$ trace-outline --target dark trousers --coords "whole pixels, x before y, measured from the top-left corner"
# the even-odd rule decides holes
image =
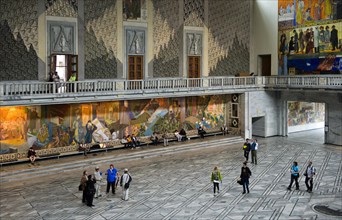
[[[249,194],[249,179],[247,178],[242,178],[241,180],[243,188],[243,193],[246,193],[246,189]]]
[[[335,48],[338,48],[338,42],[337,41],[333,41],[332,43],[331,41],[332,46],[332,50],[335,50]]]
[[[113,182],[107,182],[107,188],[106,192],[109,193],[110,187],[112,187],[112,193],[115,194],[115,181]]]
[[[288,188],[289,189],[291,189],[293,183],[295,180],[296,189],[299,189],[298,176],[291,175],[291,179],[290,184]]]
[[[252,150],[251,153],[252,163],[258,164],[257,163],[257,151],[256,150]]]
[[[86,190],[83,190],[82,198],[82,202],[85,203],[86,203]]]
[[[246,161],[248,161],[249,155],[249,151],[244,150],[246,151],[244,151],[244,156],[246,159]]]
[[[92,206],[93,204],[94,193],[89,193],[86,195],[87,205],[88,206]]]
[[[214,193],[216,193],[216,187],[218,192],[219,192],[219,183],[217,183],[213,182],[214,189]]]
[[[312,191],[313,187],[313,178],[306,177],[305,179],[305,183],[307,188],[307,190]]]

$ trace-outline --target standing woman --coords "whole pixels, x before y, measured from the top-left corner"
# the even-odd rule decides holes
[[[290,171],[291,173],[291,180],[290,184],[287,189],[290,190],[291,190],[292,185],[295,180],[296,188],[296,190],[299,190],[299,185],[298,181],[299,173],[298,163],[295,161],[294,163],[293,161],[293,166],[292,166]]]
[[[250,193],[249,192],[249,179],[252,174],[250,170],[247,166],[247,162],[244,162],[243,165],[242,169],[241,167],[241,172],[240,176],[243,187],[243,194],[245,194],[246,193],[246,189],[247,189],[247,193]]]
[[[213,182],[214,190],[214,197],[216,194],[216,187],[217,189],[218,194],[219,192],[219,185],[220,181],[222,184],[222,177],[220,171],[217,166],[215,166],[212,172],[211,177],[211,182]]]
[[[83,191],[82,198],[82,202],[85,203],[86,203],[86,183],[88,180],[87,176],[87,172],[86,169],[83,173],[81,180],[82,190]]]
[[[122,199],[126,201],[127,200],[128,200],[129,187],[130,183],[132,180],[132,179],[129,173],[128,174],[128,169],[126,169],[128,168],[124,169],[124,173],[121,178],[120,183],[121,188],[122,186]]]
[[[88,178],[87,182],[86,183],[86,194],[87,206],[91,207],[94,206],[93,204],[93,200],[96,190],[95,191],[95,186],[96,180],[91,176],[93,175],[89,175]]]

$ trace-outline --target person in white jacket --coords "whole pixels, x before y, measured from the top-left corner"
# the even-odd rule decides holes
[[[101,185],[102,176],[102,172],[100,172],[99,167],[97,167],[95,168],[94,177],[96,181],[95,186],[96,193],[95,191],[95,198],[101,197],[102,196],[101,193],[100,189],[101,187],[100,183]]]
[[[122,199],[126,201],[127,200],[128,200],[129,189],[130,183],[132,180],[132,179],[129,173],[128,174],[128,169],[126,169],[128,168],[124,169],[124,173],[121,178],[120,181],[120,185],[122,188]]]

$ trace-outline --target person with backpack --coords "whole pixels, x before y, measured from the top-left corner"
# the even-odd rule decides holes
[[[294,181],[295,181],[296,186],[296,190],[299,190],[299,185],[298,181],[299,173],[298,163],[295,161],[294,161],[290,171],[291,173],[291,179],[290,184],[287,189],[291,191],[291,188]]]
[[[305,178],[305,183],[307,188],[307,192],[311,193],[313,188],[313,178],[316,173],[316,169],[312,166],[312,161],[309,161],[309,163],[304,174]]]
[[[214,190],[214,197],[216,194],[216,187],[217,189],[217,193],[219,193],[219,185],[220,181],[222,184],[222,177],[220,171],[217,166],[215,166],[212,172],[211,177],[211,182],[213,182]]]
[[[245,159],[246,157],[246,162],[248,162],[249,154],[251,147],[250,141],[247,137],[246,141],[243,146],[244,154]]]
[[[122,188],[122,200],[128,201],[129,187],[132,180],[132,178],[130,174],[128,173],[128,169],[126,169],[128,168],[124,169],[124,173],[121,178],[120,181],[120,185]]]

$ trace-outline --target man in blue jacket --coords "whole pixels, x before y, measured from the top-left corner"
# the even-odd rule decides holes
[[[115,194],[115,185],[117,173],[117,169],[116,168],[115,169],[113,164],[110,164],[110,168],[108,169],[106,173],[107,177],[107,188],[106,193],[109,193],[110,187],[112,187],[112,193]]]

